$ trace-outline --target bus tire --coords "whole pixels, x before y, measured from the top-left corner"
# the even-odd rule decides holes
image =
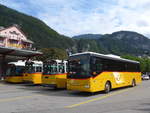
[[[111,89],[111,84],[108,80],[105,85],[104,93],[105,91],[105,93],[109,93]]]
[[[134,87],[136,86],[136,82],[134,78],[132,81],[132,82],[131,86]]]

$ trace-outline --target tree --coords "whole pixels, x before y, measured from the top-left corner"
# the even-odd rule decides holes
[[[137,61],[141,63],[140,64],[141,72],[145,73],[146,72],[150,72],[150,59],[147,57],[141,57],[141,58],[134,56],[129,55],[125,55],[121,57],[124,58]]]
[[[54,48],[43,48],[39,51],[43,52],[43,55],[35,57],[36,60],[44,61],[52,59],[59,59],[63,60],[68,58],[66,51],[64,49]]]

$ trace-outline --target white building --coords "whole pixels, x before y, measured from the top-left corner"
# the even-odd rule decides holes
[[[6,28],[2,28],[1,26],[0,31],[0,46],[5,47],[17,48],[22,49],[31,49],[32,47],[33,42],[31,40],[27,39],[27,37],[21,30],[18,25],[14,25]]]

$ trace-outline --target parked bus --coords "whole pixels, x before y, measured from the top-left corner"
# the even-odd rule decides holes
[[[25,82],[29,82],[35,84],[41,84],[42,82],[42,76],[43,66],[43,62],[39,61],[27,61],[25,64],[25,72],[23,76],[23,79]]]
[[[89,92],[94,92],[103,91],[103,90],[107,93],[112,89],[121,87],[130,86],[135,86],[141,82],[141,77],[140,66],[139,62],[131,60],[124,59],[119,57],[114,57],[107,55],[100,54],[92,52],[83,52],[85,53],[81,53],[75,54],[70,56],[68,63],[68,68],[67,85],[67,89],[71,90],[75,90]]]
[[[67,78],[67,61],[59,60],[51,60],[44,62],[43,67],[43,71],[42,82],[43,86],[50,86],[56,88],[66,88]]]
[[[6,74],[5,81],[8,82],[15,83],[19,83],[23,82],[23,74],[25,66],[25,61],[20,61],[16,62],[9,62],[8,64],[8,68],[6,72]]]

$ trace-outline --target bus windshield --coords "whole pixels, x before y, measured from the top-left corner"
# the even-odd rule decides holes
[[[36,72],[42,72],[42,66],[36,66],[35,69],[36,67]]]
[[[26,71],[26,73],[34,73],[35,71],[35,67],[34,67],[31,65],[26,65],[25,69]]]
[[[66,72],[65,67],[66,69],[66,65],[65,62],[61,61],[58,61],[53,60],[45,62],[43,66],[44,70],[43,69],[43,74],[47,75],[56,74],[61,74]]]
[[[31,73],[42,72],[42,66],[36,66],[30,65],[26,65],[26,70],[25,68],[26,72],[27,73]]]
[[[68,71],[69,71],[68,74],[68,78],[86,78],[91,77],[90,70],[90,56],[84,55],[80,56],[74,56],[70,58],[68,64],[69,64]]]
[[[25,72],[27,73],[31,73],[42,72],[42,68],[43,70],[42,65],[43,64],[39,64],[32,62],[26,62],[25,67]]]
[[[6,74],[8,76],[21,76],[23,74],[24,70],[24,66],[12,66],[7,69]]]
[[[43,70],[44,68],[43,73],[43,74],[47,75],[52,74],[57,74],[57,62],[53,63],[45,63],[43,66]]]

